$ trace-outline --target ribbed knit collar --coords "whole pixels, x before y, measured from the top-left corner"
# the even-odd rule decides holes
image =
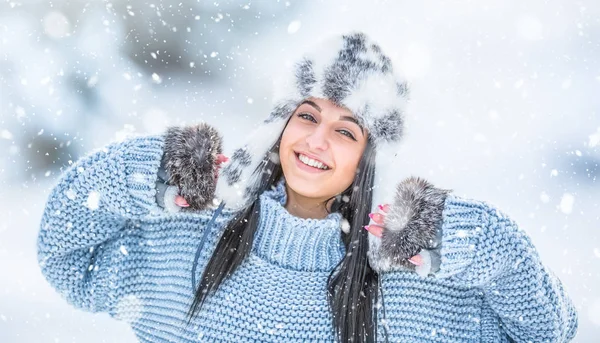
[[[342,232],[340,228],[342,217],[340,213],[332,213],[323,219],[304,219],[291,215],[285,208],[287,197],[285,186],[285,179],[282,177],[271,190],[267,190],[260,195],[260,217],[253,244],[253,251],[261,257],[287,268],[305,271],[332,271],[345,254],[345,247],[341,238]]]

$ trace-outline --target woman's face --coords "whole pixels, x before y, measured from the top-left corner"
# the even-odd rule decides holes
[[[283,133],[279,149],[280,159],[287,186],[300,195],[309,198],[324,200],[341,193],[351,185],[354,179],[358,165],[367,143],[367,131],[361,128],[353,114],[347,109],[339,107],[328,100],[317,98],[309,98],[300,105],[292,115]]]

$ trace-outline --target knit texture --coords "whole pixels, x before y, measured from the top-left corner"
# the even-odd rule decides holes
[[[334,336],[327,298],[327,277],[345,254],[340,228],[341,216],[335,212],[324,219],[303,219],[292,216],[284,208],[286,197],[283,178],[274,188],[260,195],[260,219],[250,255],[231,277],[225,280],[217,292],[208,298],[201,312],[186,326],[185,315],[193,299],[190,281],[195,252],[214,210],[169,213],[155,203],[155,183],[164,145],[164,135],[153,135],[134,138],[111,144],[80,159],[66,170],[51,191],[42,216],[38,241],[38,256],[43,275],[72,305],[87,311],[108,313],[115,318],[128,322],[141,342],[286,342],[301,341],[332,342]],[[507,335],[520,342],[563,342],[571,339],[577,330],[577,313],[558,279],[543,266],[527,235],[507,216],[486,203],[448,195],[443,213],[441,263],[439,272],[432,277],[422,277],[412,272],[396,271],[381,274],[383,298],[378,305],[378,341],[384,342],[386,331],[390,342],[509,342]],[[210,229],[208,241],[201,253],[196,276],[198,280],[226,224],[233,214],[225,209]]]

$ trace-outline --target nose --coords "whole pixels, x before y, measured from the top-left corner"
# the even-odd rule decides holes
[[[328,149],[328,136],[324,126],[320,126],[314,130],[311,134],[307,136],[306,141],[310,149],[317,150],[317,149],[324,150]]]

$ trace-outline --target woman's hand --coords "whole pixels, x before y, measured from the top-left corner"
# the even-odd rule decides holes
[[[217,181],[218,177],[218,172],[220,168],[222,163],[226,162],[230,159],[229,158],[223,154],[217,154],[215,175],[215,182]],[[189,205],[185,199],[185,198],[178,194],[175,198],[175,202],[178,206],[183,207],[189,207]]]
[[[378,205],[379,211],[376,213],[370,213],[369,216],[371,219],[371,223],[363,227],[368,231],[368,232],[380,238],[383,236],[383,232],[385,229],[384,225],[385,219],[385,215],[389,212],[390,204],[386,204],[384,205]],[[420,253],[409,258],[408,261],[416,266],[421,266],[423,263],[423,258]]]

